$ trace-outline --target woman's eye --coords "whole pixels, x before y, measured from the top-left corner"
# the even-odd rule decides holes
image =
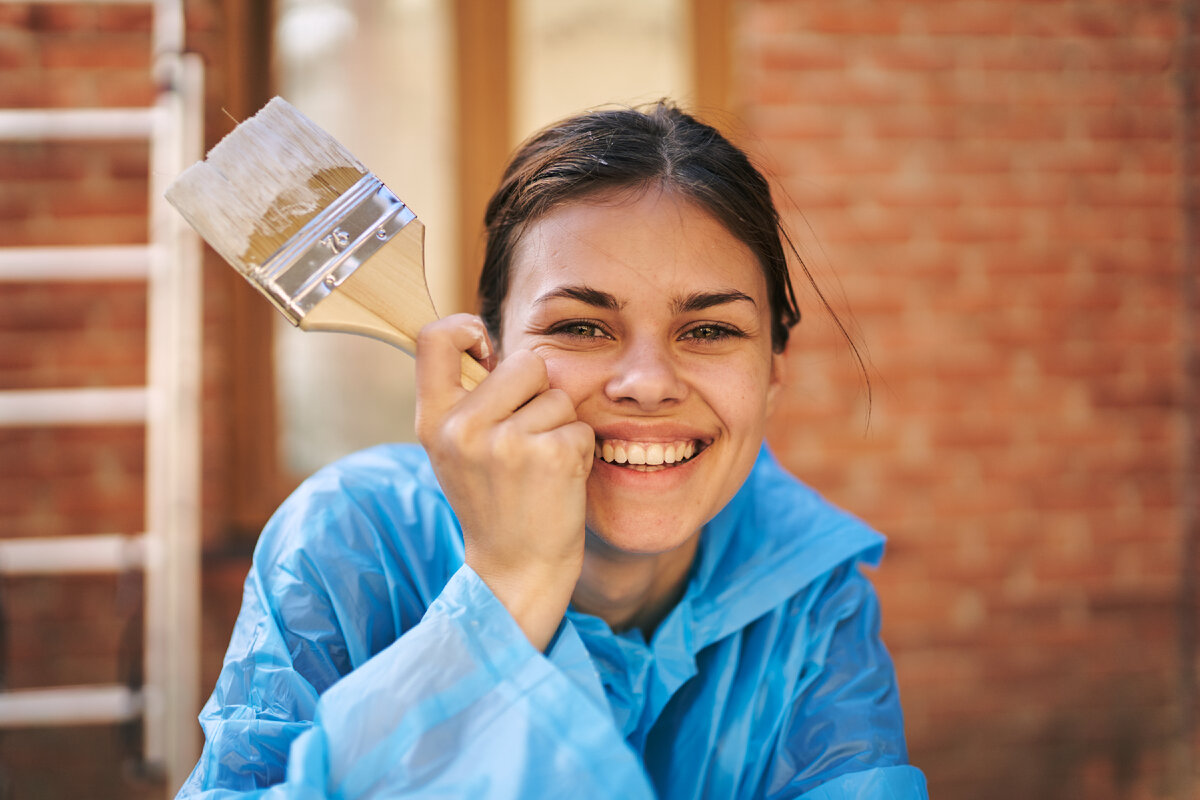
[[[552,329],[552,333],[564,335],[575,338],[598,338],[607,336],[606,332],[597,324],[584,321],[572,321],[557,326]]]
[[[709,323],[695,326],[684,333],[682,338],[703,341],[717,341],[732,338],[743,338],[742,331],[730,326]]]

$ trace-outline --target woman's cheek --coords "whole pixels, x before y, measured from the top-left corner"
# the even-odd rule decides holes
[[[695,376],[694,382],[706,403],[727,427],[755,427],[764,424],[770,398],[770,371],[757,364],[744,361],[732,362],[727,361]]]
[[[548,344],[533,346],[532,350],[542,357],[546,365],[548,379],[550,386],[566,392],[572,399],[577,408],[596,390],[593,386],[597,379],[597,366],[592,359],[582,357],[579,353],[563,350]]]

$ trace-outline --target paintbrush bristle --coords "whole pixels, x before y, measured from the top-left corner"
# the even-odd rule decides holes
[[[244,274],[248,274],[291,238],[300,228],[354,185],[368,170],[334,138],[278,96],[252,117],[241,123],[209,152],[206,159],[185,170],[166,191],[167,199],[217,252]]]

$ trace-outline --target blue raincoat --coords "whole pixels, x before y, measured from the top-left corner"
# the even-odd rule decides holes
[[[315,474],[284,503],[263,531],[245,587],[243,604],[215,691],[200,715],[207,744],[180,797],[351,798],[409,796],[423,798],[805,798],[925,799],[925,777],[908,762],[893,667],[879,637],[877,596],[856,565],[878,563],[884,540],[858,520],[830,506],[780,468],[765,448],[738,495],[705,527],[683,597],[646,642],[639,630],[615,633],[599,618],[570,609],[545,654],[536,650],[482,580],[464,563],[461,531],[421,448],[389,444],[358,453]]]

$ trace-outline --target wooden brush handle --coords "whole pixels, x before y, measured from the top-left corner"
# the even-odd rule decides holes
[[[413,220],[374,253],[334,290],[306,313],[298,325],[305,331],[327,331],[352,333],[376,339],[397,347],[416,357],[416,336],[424,325],[438,318],[425,281],[423,255],[424,225],[418,220]],[[465,352],[462,357],[462,386],[472,390],[488,375],[487,370]]]

